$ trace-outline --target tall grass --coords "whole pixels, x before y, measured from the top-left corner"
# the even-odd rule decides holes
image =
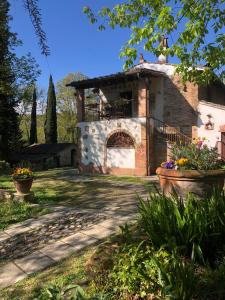
[[[37,206],[33,206],[29,203],[24,202],[8,201],[4,201],[6,202],[1,202],[0,209],[0,230],[7,228],[9,225],[17,223],[25,220],[29,218],[35,217],[49,212],[49,209],[43,208]]]
[[[155,249],[159,249],[160,247],[164,247],[170,251],[176,250],[181,254],[190,257],[194,260],[205,262],[207,261],[211,263],[219,252],[223,251],[225,234],[225,195],[220,193],[216,190],[214,190],[213,194],[210,198],[202,200],[196,199],[193,195],[189,194],[184,202],[176,195],[169,197],[159,194],[150,195],[147,202],[140,200],[139,210],[141,219],[140,220],[140,224],[142,229]]]

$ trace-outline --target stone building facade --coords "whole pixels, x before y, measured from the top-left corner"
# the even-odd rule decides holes
[[[81,172],[92,173],[100,173],[124,175],[149,175],[153,174],[162,161],[168,160],[170,143],[180,140],[187,141],[200,136],[209,137],[214,140],[217,135],[217,142],[221,142],[222,134],[219,130],[225,126],[225,89],[223,84],[219,83],[206,87],[200,87],[190,82],[183,83],[181,79],[175,72],[176,66],[168,63],[148,63],[144,61],[129,71],[70,83],[76,90],[78,117],[80,133],[79,154],[79,167]],[[211,103],[208,109],[210,113],[212,105],[217,105],[214,118],[219,120],[213,128],[207,129],[205,117],[203,115],[208,111],[203,109],[203,102]],[[93,93],[92,98],[96,100],[96,105],[88,104],[89,99],[85,99],[85,89],[92,89]],[[95,118],[91,120],[90,111],[94,112]],[[216,146],[214,141],[211,146]]]

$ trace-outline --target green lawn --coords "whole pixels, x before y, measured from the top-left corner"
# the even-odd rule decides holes
[[[8,225],[22,221],[26,219],[46,213],[46,209],[41,206],[61,205],[68,206],[79,206],[91,208],[102,207],[109,205],[115,199],[119,199],[125,195],[130,195],[134,197],[136,187],[143,190],[146,188],[152,189],[152,183],[150,183],[146,180],[139,177],[118,176],[74,176],[73,169],[65,168],[58,169],[53,169],[35,173],[35,179],[33,183],[32,190],[35,195],[35,203],[40,204],[40,207],[33,207],[28,204],[2,203],[0,210],[0,229],[6,228]],[[0,176],[0,188],[7,188],[15,191],[14,185],[10,176]]]
[[[94,246],[73,255],[65,259],[51,267],[39,273],[33,274],[27,278],[6,289],[0,290],[0,300],[23,300],[34,299],[40,293],[40,289],[49,285],[50,284],[64,285],[71,284],[77,284],[81,285],[86,281],[85,264],[90,258],[93,254],[95,250]]]
[[[21,222],[27,219],[40,216],[49,212],[51,211],[47,208],[43,208],[38,206],[33,206],[29,203],[23,203],[7,201],[6,202],[2,202],[0,206],[0,230],[6,229],[8,226],[16,223]]]
[[[130,186],[143,186],[151,188],[153,184],[140,177],[118,176],[106,176],[102,175],[96,176],[88,176],[84,177],[89,181],[84,181],[82,175],[79,181],[74,181],[74,177],[67,176],[68,170],[72,172],[74,171],[72,169],[64,168],[54,169],[35,173],[36,178],[33,183],[32,190],[35,194],[36,199],[36,203],[45,204],[75,205],[83,203],[83,201],[94,197],[95,200],[102,199],[105,194],[104,200],[108,198],[106,197],[118,196],[124,193],[124,187],[128,186],[128,191]],[[10,176],[3,176],[0,181],[0,186],[13,188],[13,184]],[[125,186],[120,186],[122,182]]]

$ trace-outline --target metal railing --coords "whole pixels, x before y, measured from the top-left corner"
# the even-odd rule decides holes
[[[173,127],[168,125],[162,121],[152,117],[150,117],[150,127],[158,133],[159,133],[161,137],[168,141],[172,143],[177,143],[185,145],[190,144],[192,141],[193,140],[178,129],[179,128]]]

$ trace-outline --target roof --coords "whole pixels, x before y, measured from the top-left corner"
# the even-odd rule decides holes
[[[19,152],[14,154],[11,158],[12,161],[20,161],[24,160],[25,161],[36,162],[40,162],[44,159],[47,159],[58,154],[60,152],[68,148],[70,150],[74,148],[76,148],[76,144],[70,143],[60,143],[58,144],[34,144],[27,147],[23,149]]]
[[[38,154],[39,155],[53,155],[64,150],[69,147],[74,146],[74,149],[76,145],[71,143],[59,143],[57,144],[34,144],[29,146],[25,148],[21,151],[21,154],[32,155]]]
[[[132,69],[124,72],[120,72],[109,75],[97,77],[91,79],[87,79],[78,81],[74,81],[69,84],[67,84],[67,86],[71,86],[77,88],[85,89],[86,88],[99,88],[103,86],[111,85],[115,83],[131,81],[137,79],[141,77],[145,77],[148,75],[150,75],[154,77],[165,76],[164,72],[159,71],[155,70],[152,70],[144,68],[134,68]]]

